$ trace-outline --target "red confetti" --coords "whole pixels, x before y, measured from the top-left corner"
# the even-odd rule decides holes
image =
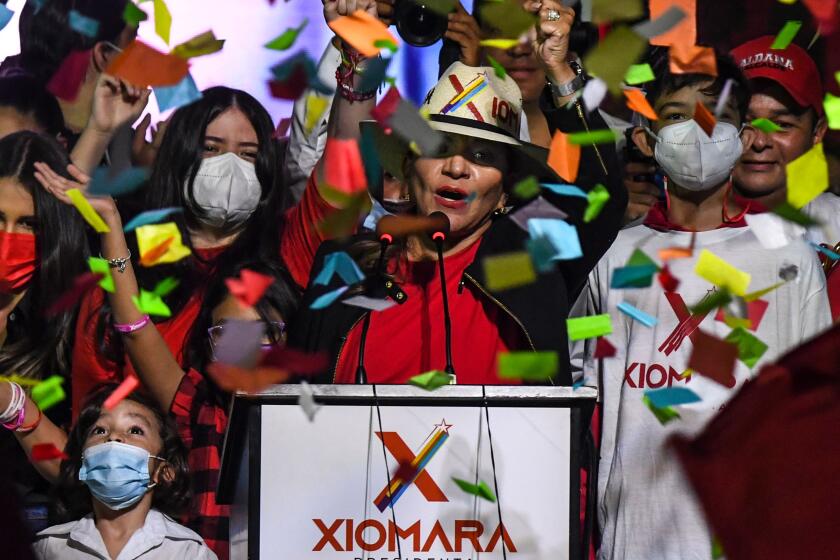
[[[109,396],[105,401],[103,406],[107,410],[111,410],[116,406],[132,392],[138,387],[140,383],[138,378],[133,375],[129,375],[122,382]]]
[[[228,392],[244,391],[252,393],[259,392],[273,385],[286,382],[290,379],[291,375],[288,371],[272,367],[260,367],[249,369],[216,362],[209,365],[207,369],[208,374],[221,389]]]
[[[388,126],[388,121],[397,108],[401,100],[398,90],[394,87],[391,87],[376,107],[370,111],[371,116],[384,128],[384,127]]]
[[[291,123],[291,118],[282,118],[279,122],[272,137],[275,139],[280,139],[286,137],[290,127]]]
[[[594,354],[594,358],[613,358],[616,354],[616,349],[606,338],[602,337],[598,337],[596,340],[596,346]]]
[[[340,192],[351,195],[367,191],[367,181],[362,160],[357,141],[350,139],[343,139],[331,138],[327,140],[324,156],[325,166],[325,178],[326,184]]]
[[[279,346],[275,346],[268,352],[263,357],[260,362],[260,366],[271,366],[280,368],[301,375],[310,375],[322,372],[328,368],[329,364],[329,360],[326,354],[321,353],[315,354],[310,354],[287,347]]]
[[[701,103],[697,102],[695,109],[694,118],[695,122],[697,122],[704,131],[708,137],[712,137],[716,124],[716,120],[713,114]]]
[[[693,349],[688,364],[688,368],[715,381],[728,388],[734,387],[736,383],[733,373],[739,353],[737,346],[710,335],[699,329],[693,333],[692,341]]]
[[[418,473],[418,469],[409,462],[400,462],[398,469],[394,473],[392,477],[392,481],[397,480],[401,480],[407,482],[411,482],[416,477]]]
[[[769,305],[767,301],[759,299],[753,301],[747,302],[747,318],[751,324],[748,330],[756,331]],[[722,309],[718,309],[715,320],[721,322],[725,322],[725,315]]]
[[[271,95],[276,98],[292,100],[298,99],[309,86],[309,76],[304,66],[299,64],[294,67],[294,68],[284,80],[272,80],[268,82]]]
[[[265,275],[246,269],[242,269],[239,278],[230,278],[224,279],[230,293],[245,307],[251,307],[259,301],[268,287],[274,282],[274,278],[270,276]]]
[[[46,443],[44,444],[37,444],[33,446],[31,454],[31,459],[36,462],[41,461],[57,459],[67,460],[70,457],[51,443]]]
[[[669,266],[665,265],[658,274],[657,277],[664,290],[667,292],[674,292],[679,285],[680,281],[670,273]]]
[[[82,83],[86,75],[91,56],[91,50],[84,51],[75,51],[70,53],[64,60],[56,72],[50,79],[47,85],[47,90],[58,98],[67,101],[74,101],[77,97]]]
[[[86,293],[97,285],[104,275],[90,272],[86,272],[75,278],[72,287],[58,297],[46,310],[46,315],[51,316],[73,308],[77,303]]]

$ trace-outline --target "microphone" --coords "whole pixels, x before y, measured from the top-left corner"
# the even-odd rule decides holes
[[[361,333],[356,375],[356,384],[367,384],[367,373],[364,364],[366,339],[370,324],[370,319],[372,312],[369,310],[365,317]],[[380,233],[379,237],[380,247],[380,251],[375,276],[376,274],[375,282],[384,274],[385,259],[386,251],[389,245],[393,243],[393,236],[388,233]]]
[[[384,216],[377,222],[376,231],[377,235],[389,234],[394,238],[401,238],[416,234],[430,234],[439,230],[444,230],[448,235],[449,227],[449,221],[447,216],[441,212],[435,212],[427,216]]]
[[[446,281],[443,252],[443,246],[450,229],[450,222],[448,217],[444,212],[436,211],[429,215],[428,218],[434,221],[437,227],[432,230],[430,236],[436,246],[439,266],[438,266],[441,285],[444,315],[446,362],[445,372],[451,376],[451,384],[457,384],[452,357],[451,340],[451,323],[448,300],[448,293]]]

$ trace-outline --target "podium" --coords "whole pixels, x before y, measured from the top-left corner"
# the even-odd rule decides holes
[[[277,385],[258,393],[237,393],[232,400],[217,493],[218,502],[231,504],[231,559],[402,560],[558,560],[583,557],[580,518],[580,483],[581,449],[597,395],[595,388],[531,386],[446,386],[430,392],[410,385],[310,385],[319,409],[311,422],[300,405],[301,385]]]

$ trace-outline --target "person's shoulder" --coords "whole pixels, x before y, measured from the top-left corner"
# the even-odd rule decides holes
[[[824,223],[836,223],[840,222],[840,197],[832,193],[823,193],[814,199],[802,208],[803,213]]]
[[[70,534],[84,520],[76,520],[65,523],[51,526],[37,533],[35,537],[36,540],[49,538],[52,537],[68,537]]]
[[[185,547],[193,548],[196,550],[207,547],[203,539],[199,534],[176,521],[167,515],[153,509],[149,511],[149,516],[153,516],[157,517],[163,529],[164,537],[170,540],[183,541]],[[147,524],[151,521],[147,519]],[[214,554],[211,558],[215,558]]]

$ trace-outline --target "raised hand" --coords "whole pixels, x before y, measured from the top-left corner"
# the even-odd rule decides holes
[[[89,124],[95,131],[104,134],[111,135],[120,127],[137,119],[146,106],[152,89],[136,87],[123,80],[104,74],[101,74],[95,89],[92,112]]]
[[[139,124],[135,130],[131,149],[132,157],[132,161],[135,166],[146,167],[152,167],[164,136],[169,120],[158,123],[156,127],[151,127],[151,142],[146,141],[146,134],[151,124],[151,115],[147,114]]]
[[[67,178],[57,173],[47,165],[41,162],[36,162],[34,176],[44,188],[48,192],[65,204],[72,205],[72,201],[67,194],[68,190],[75,188],[82,192],[93,208],[109,225],[119,222],[119,215],[113,198],[109,196],[92,196],[87,193],[87,187],[91,178],[73,164],[68,165],[67,170],[72,179]]]
[[[460,2],[456,5],[456,10],[448,15],[448,27],[444,37],[454,41],[459,45],[461,53],[460,60],[463,64],[470,66],[480,66],[480,48],[481,32],[478,24],[474,17],[466,11]]]
[[[324,15],[327,23],[331,22],[339,17],[349,15],[359,10],[364,11],[374,17],[378,17],[377,4],[376,0],[322,0],[324,9]]]
[[[536,38],[534,44],[534,49],[538,60],[545,70],[548,77],[557,83],[564,83],[575,78],[574,72],[567,63],[570,31],[574,21],[575,13],[573,9],[562,6],[557,0],[527,0],[524,5],[526,10],[539,16],[539,20],[536,27]]]

